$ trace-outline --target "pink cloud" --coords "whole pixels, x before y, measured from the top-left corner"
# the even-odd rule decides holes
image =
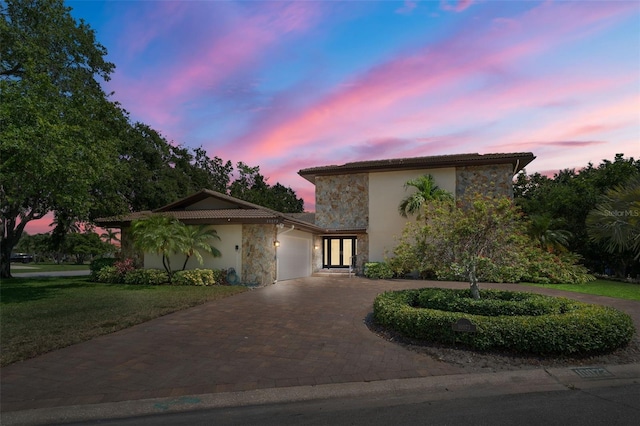
[[[298,150],[313,147],[322,151],[374,138],[381,133],[394,134],[389,128],[390,120],[402,120],[403,110],[414,103],[430,99],[440,99],[444,96],[455,96],[453,103],[468,104],[465,98],[474,96],[473,92],[457,97],[451,93],[468,81],[493,74],[497,76],[519,62],[556,47],[558,38],[571,32],[589,28],[600,19],[624,14],[629,10],[619,6],[588,8],[585,12],[563,4],[559,6],[562,10],[550,10],[544,5],[533,11],[525,13],[518,19],[519,25],[492,26],[487,32],[479,28],[461,33],[437,45],[430,45],[373,67],[368,71],[339,86],[332,92],[300,111],[279,120],[265,120],[266,125],[256,126],[247,134],[232,142],[230,146],[250,146],[253,159],[268,158],[294,148]],[[447,109],[448,101],[427,109],[425,115],[446,116],[456,118],[457,114],[439,114],[440,108]],[[564,12],[569,10],[582,17],[567,23]],[[421,125],[424,133],[435,120],[415,124],[416,131]],[[513,103],[517,97],[504,93],[504,103]],[[492,111],[485,104],[475,106],[476,110]],[[548,101],[549,91],[543,90],[547,97],[539,101]]]
[[[442,9],[449,11],[461,12],[467,9],[473,4],[474,0],[453,0],[453,4],[449,4],[449,0],[441,0],[440,4]]]
[[[199,97],[212,91],[227,79],[258,63],[269,48],[289,33],[303,31],[310,27],[320,13],[317,3],[284,3],[269,2],[260,4],[257,12],[238,16],[218,34],[205,27],[198,30],[205,33],[198,38],[189,40],[190,46],[188,51],[198,53],[187,57],[177,57],[172,64],[162,63],[160,68],[142,77],[131,77],[116,73],[110,86],[116,93],[116,98],[129,109],[138,112],[138,116],[153,126],[163,129],[172,137],[182,136],[180,125],[184,123],[184,116]],[[178,17],[182,18],[181,26],[205,25],[197,20],[201,17],[177,14],[175,19],[166,22],[167,27],[151,30],[140,37],[142,41],[136,49],[141,49],[150,44],[153,38],[161,35],[166,37]],[[212,13],[209,3],[193,9],[197,12]],[[125,31],[124,38],[129,39],[130,34],[136,35],[139,30],[135,25]]]

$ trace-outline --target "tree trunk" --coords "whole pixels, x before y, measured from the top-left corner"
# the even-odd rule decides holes
[[[172,276],[173,274],[171,268],[170,261],[169,257],[163,254],[163,265],[166,271],[168,276],[169,284],[172,284]]]
[[[182,268],[183,272],[185,270],[188,262],[191,256],[190,255],[186,255],[186,258]]]
[[[11,278],[11,267],[10,260],[12,247],[5,243],[3,239],[2,246],[0,256],[1,257],[0,262],[0,278],[5,279]]]
[[[4,235],[0,242],[0,278],[6,279],[8,278],[12,278],[11,271],[11,253],[14,247],[17,240],[11,235]]]
[[[474,263],[470,269],[469,277],[470,281],[470,288],[472,296],[474,300],[480,300],[480,295],[476,273],[476,266]]]

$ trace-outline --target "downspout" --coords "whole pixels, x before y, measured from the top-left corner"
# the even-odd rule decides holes
[[[279,257],[277,251],[278,251],[278,247],[276,245],[275,249],[276,253],[276,277],[274,281],[274,285],[278,282],[279,264]],[[278,240],[278,236],[294,230],[295,226],[296,225],[291,225],[291,228],[285,230],[281,232],[276,231],[276,241]],[[283,223],[276,226],[279,228],[284,227]]]

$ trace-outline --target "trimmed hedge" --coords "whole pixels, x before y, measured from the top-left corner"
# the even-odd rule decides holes
[[[564,298],[559,298],[528,293],[487,290],[482,291],[483,300],[473,300],[469,290],[435,289],[418,289],[387,292],[377,296],[374,302],[374,319],[378,324],[395,330],[408,337],[446,344],[460,343],[477,350],[497,349],[536,354],[582,355],[609,352],[628,344],[636,330],[629,315],[610,307],[588,304]],[[462,318],[466,318],[476,325],[476,333],[455,332],[451,326]]]
[[[173,281],[173,285],[205,286],[219,285],[223,283],[220,277],[221,273],[216,274],[212,269],[194,269],[190,270],[179,271],[174,274]]]
[[[132,285],[159,285],[164,284],[168,282],[168,275],[165,270],[155,269],[136,269],[131,271],[127,272],[124,278],[124,283]]]
[[[364,272],[365,277],[373,279],[388,279],[393,278],[394,272],[388,264],[384,262],[369,262],[364,265]]]

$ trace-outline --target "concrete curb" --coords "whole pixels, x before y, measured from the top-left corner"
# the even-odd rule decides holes
[[[380,395],[397,396],[420,393],[420,400],[431,401],[541,392],[554,392],[628,385],[640,382],[640,364],[617,365],[524,370],[489,373],[464,374],[404,379],[394,379],[369,382],[263,389],[249,391],[205,394],[168,398],[157,398],[88,405],[48,408],[2,413],[1,423],[5,425],[37,425],[122,418],[210,409],[297,402],[338,398],[363,397]]]

